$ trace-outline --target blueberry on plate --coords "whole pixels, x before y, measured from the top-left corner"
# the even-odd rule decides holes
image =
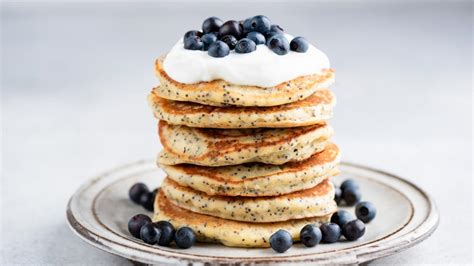
[[[313,224],[309,224],[305,226],[304,226],[300,232],[300,239],[303,244],[307,247],[313,247],[320,243],[320,242],[322,238],[322,233],[320,229],[320,228]]]
[[[194,245],[196,241],[196,237],[194,232],[191,228],[187,227],[181,227],[176,231],[175,236],[175,241],[176,245],[180,248],[185,249],[189,248]]]
[[[256,50],[256,46],[255,42],[250,39],[246,38],[242,38],[244,39],[239,40],[236,45],[235,48],[235,52],[243,54],[244,53],[248,53],[252,52]]]
[[[334,199],[337,204],[338,205],[339,205],[342,199],[342,192],[340,188],[336,186],[335,187],[335,194]]]
[[[355,187],[349,187],[347,188],[342,190],[344,202],[345,202],[347,206],[353,206],[360,201],[361,197],[361,193],[359,189]]]
[[[203,33],[209,33],[219,31],[219,28],[222,26],[223,22],[220,18],[216,17],[210,17],[203,21],[202,28]]]
[[[256,15],[258,16],[254,16],[250,21],[250,27],[252,30],[253,31],[257,31],[261,33],[265,33],[271,30],[271,23],[267,16],[260,15]]]
[[[191,30],[187,32],[186,32],[183,37],[183,41],[187,39],[188,37],[195,36],[201,37],[203,34],[202,32],[195,30]]]
[[[325,223],[321,225],[320,228],[322,235],[322,241],[326,243],[333,243],[338,241],[341,235],[341,229],[338,224],[332,223]]]
[[[160,187],[155,188],[152,192],[153,198],[155,198],[157,194],[160,189]]]
[[[347,240],[352,241],[356,240],[363,236],[365,232],[365,224],[360,220],[358,219],[347,222],[342,228],[342,233]]]
[[[283,34],[284,32],[283,28],[282,28],[278,25],[274,25],[276,24],[272,25],[271,24],[270,31],[271,32],[276,32],[280,34]]]
[[[269,240],[271,247],[273,250],[279,253],[283,253],[285,252],[292,246],[293,242],[291,234],[287,231],[281,229],[279,230],[273,234],[271,236]]]
[[[140,205],[144,208],[149,211],[153,211],[154,209],[154,198],[155,196],[153,192],[149,192],[141,195],[140,200]]]
[[[137,238],[140,238],[140,231],[142,226],[148,223],[151,223],[151,218],[146,215],[142,214],[138,214],[130,218],[130,219],[128,223],[128,230],[131,234],[133,236]]]
[[[361,202],[356,205],[355,209],[356,217],[365,223],[367,223],[371,221],[375,218],[376,214],[376,210],[375,205],[370,202]]]
[[[284,55],[288,53],[289,49],[289,43],[287,39],[282,35],[275,35],[269,39],[267,44],[270,50],[279,55]]]
[[[290,49],[293,51],[301,53],[305,53],[308,49],[309,45],[306,39],[302,37],[295,37],[290,43]]]
[[[199,36],[190,36],[184,40],[184,48],[188,50],[202,50],[204,44]]]
[[[250,39],[255,42],[256,45],[263,44],[265,44],[266,40],[264,35],[258,32],[252,31],[254,32],[251,32],[247,33],[246,38]]]
[[[219,58],[227,56],[230,52],[229,46],[224,42],[218,40],[211,44],[208,49],[208,53],[210,56]]]
[[[219,29],[219,36],[223,36],[230,35],[234,36],[236,39],[240,39],[242,37],[243,31],[242,27],[239,22],[238,22],[234,20],[230,20],[222,24],[222,25]]]
[[[140,230],[140,239],[141,239],[146,243],[152,245],[156,244],[159,240],[161,235],[161,231],[152,223],[147,223],[142,226]]]
[[[129,197],[134,203],[139,204],[140,204],[140,199],[143,193],[144,194],[149,192],[149,191],[148,187],[143,183],[136,183],[130,188],[129,193]]]
[[[203,50],[206,51],[207,51],[209,46],[218,39],[217,38],[213,33],[207,33],[202,36],[201,39],[203,43]]]
[[[354,216],[350,213],[348,211],[342,210],[338,210],[338,211],[334,213],[331,217],[331,223],[333,223],[338,224],[342,229],[342,227],[345,223],[354,219]]]
[[[154,224],[161,232],[161,236],[158,242],[158,245],[163,246],[169,246],[174,239],[175,233],[175,229],[173,225],[170,222],[166,221],[160,221]]]
[[[351,179],[348,179],[346,180],[342,183],[340,187],[343,192],[346,188],[354,188],[359,189],[359,185],[358,184],[355,180]]]
[[[222,37],[221,36],[220,40],[227,44],[230,50],[233,50],[235,47],[238,41],[233,35],[227,35]]]

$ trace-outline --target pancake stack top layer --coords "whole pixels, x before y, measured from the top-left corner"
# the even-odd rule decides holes
[[[235,57],[246,56],[247,65],[255,67],[262,63],[255,63],[251,53],[246,55],[230,54],[235,60],[221,66],[223,58],[214,58],[201,51],[189,51],[175,46],[167,56],[156,61],[156,72],[161,84],[153,89],[147,99],[155,117],[159,119],[158,134],[164,149],[158,154],[157,163],[168,175],[162,184],[155,203],[155,220],[169,220],[175,227],[188,226],[192,228],[200,241],[220,242],[229,246],[262,247],[269,246],[269,237],[279,229],[285,229],[298,241],[300,229],[306,224],[327,222],[337,207],[334,201],[334,188],[328,178],[337,174],[340,155],[338,147],[329,141],[334,132],[327,123],[335,103],[334,95],[326,88],[333,81],[334,71],[328,68],[322,69],[316,73],[305,73],[271,86],[240,85],[235,83],[236,77],[227,77],[225,71],[213,71],[208,64],[216,64],[220,67],[240,69]],[[173,79],[171,73],[178,77],[176,67],[182,63],[199,64],[208,70],[207,76],[219,77],[191,83]],[[277,65],[284,56],[301,57],[305,54],[284,55],[270,54],[261,62],[274,61]],[[254,53],[267,53],[269,48],[260,45]],[[201,62],[186,62],[187,56]],[[193,70],[183,66],[183,72]],[[245,69],[237,73],[245,76]],[[290,63],[292,58],[285,58]]]

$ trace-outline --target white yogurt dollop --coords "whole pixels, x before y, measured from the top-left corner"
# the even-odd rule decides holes
[[[271,87],[303,75],[318,74],[324,69],[328,69],[330,65],[328,57],[321,51],[312,45],[310,45],[306,53],[299,53],[291,51],[285,55],[278,55],[272,51],[264,44],[258,45],[256,51],[245,54],[238,54],[233,49],[227,57],[219,58],[215,58],[208,55],[207,51],[185,50],[182,38],[176,44],[166,56],[163,65],[165,72],[173,79],[181,83],[189,84],[209,81],[221,79],[233,84],[240,85],[250,85],[262,87]],[[290,42],[293,37],[289,35],[286,36]]]

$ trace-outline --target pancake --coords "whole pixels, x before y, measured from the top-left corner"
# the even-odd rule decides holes
[[[241,106],[275,106],[294,102],[306,98],[311,95],[318,89],[325,88],[332,84],[334,80],[334,71],[331,69],[324,69],[321,74],[307,75],[285,82],[273,87],[244,86],[232,84],[222,80],[217,80],[209,82],[202,82],[194,84],[184,84],[176,81],[169,77],[163,68],[163,58],[156,60],[155,66],[156,74],[161,84],[154,89],[155,93],[160,97],[171,100],[182,101],[186,101],[215,106],[226,106],[230,105]]]
[[[183,163],[188,163],[206,166],[215,166],[234,165],[251,162],[260,162],[270,164],[283,164],[290,161],[299,161],[307,159],[312,155],[323,150],[333,133],[332,128],[325,124],[294,128],[266,129],[206,129],[175,125],[171,125],[161,120],[159,126],[159,136],[164,149],[159,156],[158,160],[160,164],[173,165]]]
[[[285,195],[270,197],[240,197],[210,196],[202,192],[197,191],[187,187],[181,186],[173,180],[166,178],[161,185],[161,190],[172,203],[180,207],[194,212],[230,220],[258,223],[276,222],[289,220],[328,215],[337,210],[337,206],[334,200],[334,187],[331,182],[325,180],[313,188]]]
[[[316,217],[271,223],[253,223],[233,221],[192,212],[179,207],[171,203],[161,190],[155,199],[155,214],[152,221],[167,220],[177,228],[185,226],[192,228],[196,235],[198,241],[203,242],[219,242],[227,246],[238,247],[269,247],[269,239],[271,235],[280,229],[284,229],[290,233],[294,241],[299,241],[300,230],[307,224],[314,224],[319,225],[329,221],[331,215],[327,215],[322,217]]]
[[[205,167],[188,164],[174,165],[159,165],[167,174],[173,180],[183,186],[187,186],[210,195],[233,196],[273,196],[290,193],[301,190],[307,189],[315,186],[328,177],[333,176],[338,174],[337,166],[340,160],[340,152],[338,147],[334,143],[329,143],[323,151],[312,156],[308,159],[301,162],[287,163],[283,165],[270,165],[258,163],[253,163],[233,166],[217,167]]]
[[[288,104],[270,107],[215,107],[189,102],[172,101],[159,97],[153,90],[148,97],[148,102],[153,111],[156,118],[167,121],[170,124],[204,128],[253,128],[272,127],[276,128],[287,127],[295,127],[311,125],[323,123],[332,116],[332,110],[335,103],[335,98],[329,90],[325,89],[321,89],[303,100]]]

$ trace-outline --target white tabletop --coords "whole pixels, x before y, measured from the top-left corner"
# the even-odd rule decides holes
[[[413,248],[375,262],[388,264],[449,263],[459,264],[472,262],[471,137],[472,12],[470,3],[383,2],[361,3],[335,2],[275,4],[235,1],[218,4],[126,3],[110,2],[76,4],[4,4],[2,12],[2,109],[3,113],[2,178],[2,264],[131,264],[125,260],[93,248],[74,235],[66,225],[65,210],[68,198],[87,178],[118,165],[143,158],[152,158],[160,147],[156,133],[156,123],[145,101],[146,94],[157,82],[153,72],[154,59],[168,50],[185,31],[199,27],[204,18],[214,15],[227,19],[243,18],[257,14],[266,14],[292,34],[304,36],[327,53],[337,74],[337,82],[333,88],[339,100],[332,123],[336,131],[335,141],[342,147],[344,160],[380,168],[405,177],[420,185],[436,199],[441,213],[441,224],[431,238]]]

